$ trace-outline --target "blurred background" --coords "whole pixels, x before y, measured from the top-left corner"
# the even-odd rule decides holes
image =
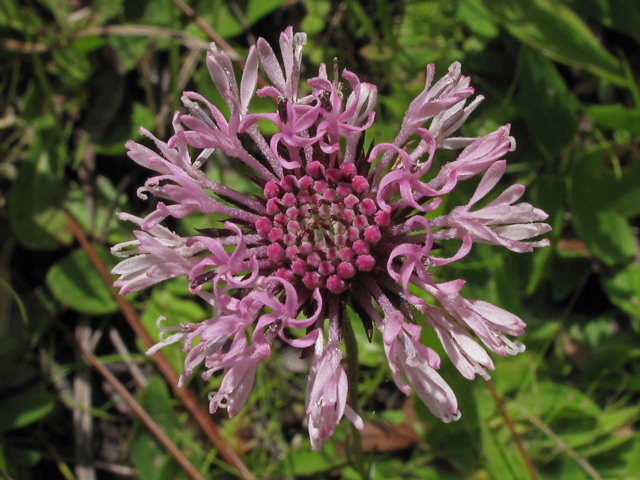
[[[349,462],[346,421],[321,453],[311,452],[304,419],[305,363],[283,345],[261,369],[246,409],[230,420],[224,411],[214,416],[221,438],[188,410],[153,362],[131,324],[157,338],[156,318],[163,314],[171,325],[208,319],[212,313],[189,294],[184,280],[171,281],[127,298],[134,307],[114,300],[95,265],[114,266],[108,247],[132,239],[131,226],[118,221],[114,213],[124,211],[142,216],[154,209],[154,200],[143,202],[134,193],[150,174],[124,156],[128,138],[153,146],[137,132],[140,124],[165,141],[172,134],[171,119],[183,90],[196,90],[227,111],[209,76],[204,58],[212,39],[238,61],[260,35],[276,46],[279,33],[288,25],[308,34],[302,78],[315,75],[319,63],[333,60],[379,88],[378,116],[365,141],[392,141],[411,100],[424,88],[426,64],[436,63],[436,79],[456,60],[484,100],[462,129],[464,136],[483,135],[509,122],[517,142],[502,184],[525,183],[527,200],[550,214],[552,247],[524,255],[477,243],[469,256],[438,273],[440,279],[466,278],[464,296],[489,301],[521,316],[527,323],[526,352],[510,359],[496,358],[492,382],[464,380],[444,355],[435,336],[425,328],[423,341],[443,356],[441,373],[457,393],[463,417],[455,424],[443,424],[416,399],[402,395],[392,383],[379,334],[370,345],[360,327],[360,394],[366,426],[363,449],[372,479],[530,479],[536,474],[545,479],[640,479],[640,275],[638,233],[640,209],[640,2],[633,0],[440,0],[436,1],[334,0],[95,0],[0,0],[0,477],[15,479],[127,479],[239,478],[308,479],[361,478]],[[243,192],[251,188],[235,160],[216,154],[206,165],[207,175]],[[163,431],[195,472],[173,458],[140,421],[126,391]],[[166,225],[185,234],[216,224],[215,216],[193,215]],[[188,384],[199,405],[207,406],[207,393],[219,385],[220,377],[205,384],[196,374]],[[478,182],[472,179],[445,200],[444,210],[466,203]],[[177,344],[165,349],[169,367],[182,371],[183,354]],[[252,103],[253,111],[274,110],[268,99]]]

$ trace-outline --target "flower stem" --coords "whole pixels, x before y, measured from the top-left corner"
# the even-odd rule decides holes
[[[359,410],[358,383],[359,370],[358,357],[358,346],[349,316],[345,310],[342,320],[342,335],[345,347],[346,347],[347,363],[348,391],[348,403],[357,414]],[[368,470],[366,467],[362,447],[360,431],[351,423],[353,442],[353,452],[355,455],[355,467],[363,480],[369,480]]]
[[[492,381],[487,379],[485,382],[504,420],[510,432],[511,436],[514,440],[519,451],[529,471],[529,474],[532,480],[537,480],[538,476],[532,461],[525,448],[518,434],[515,429],[515,427],[505,408],[502,400],[496,391]]]

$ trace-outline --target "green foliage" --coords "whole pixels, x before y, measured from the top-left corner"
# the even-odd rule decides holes
[[[621,68],[615,57],[606,51],[593,33],[576,13],[562,4],[548,0],[520,0],[512,1],[502,0],[485,2],[486,7],[494,14],[496,20],[508,30],[510,34],[525,44],[528,44],[541,51],[553,59],[567,64],[586,69],[610,81],[625,85],[625,81],[621,74]]]
[[[520,96],[523,114],[541,152],[551,161],[561,148],[568,144],[577,132],[578,125],[575,100],[570,94],[566,85],[551,61],[538,51],[526,47],[524,53]],[[549,118],[553,118],[554,122],[549,122]]]
[[[53,397],[47,391],[45,385],[39,385],[23,392],[9,396],[0,402],[0,433],[6,430],[23,427],[29,425],[45,416],[53,409],[54,403]]]
[[[571,180],[572,223],[577,233],[594,255],[607,265],[624,264],[629,262],[635,255],[637,248],[632,231],[627,219],[622,205],[633,204],[636,209],[637,204],[627,198],[637,199],[640,176],[640,164],[635,164],[616,175],[611,167],[607,168],[605,162],[610,161],[603,149],[599,148],[592,151],[576,154]],[[634,210],[630,215],[637,215]]]
[[[118,305],[112,297],[109,289],[97,274],[94,266],[84,250],[78,249],[52,266],[47,273],[46,283],[55,298],[63,304],[79,312],[91,315],[100,315],[112,313],[118,310]],[[97,251],[106,264],[114,264],[113,259],[107,251],[101,249]]]
[[[157,321],[158,317],[163,316],[168,319],[161,325],[165,327],[176,326],[181,324],[201,321],[207,319],[207,312],[193,300],[192,296],[186,297],[188,290],[186,279],[174,279],[169,283],[166,289],[153,291],[141,316],[142,323],[153,338],[157,338],[158,334]],[[179,343],[167,347],[164,351],[177,371],[183,371],[183,355],[181,351],[182,347]]]
[[[143,137],[139,132],[139,128],[142,127],[152,131],[155,126],[155,120],[153,114],[145,107],[138,103],[133,103],[129,121],[123,123],[119,123],[112,129],[110,129],[101,143],[95,147],[96,153],[104,155],[123,155],[126,151],[124,144],[130,139],[139,140]]]
[[[177,414],[172,405],[168,390],[165,382],[158,377],[149,379],[149,383],[142,391],[140,395],[140,404],[151,417],[162,429],[181,449],[193,464],[199,466],[204,460],[204,455],[193,439],[189,432],[181,431],[180,422]],[[162,480],[185,479],[189,478],[180,468],[176,462],[161,446],[139,421],[134,427],[131,442],[131,452],[134,464],[141,480]]]
[[[34,142],[20,167],[9,199],[11,224],[18,240],[27,248],[35,250],[50,250],[71,242],[72,236],[66,228],[66,222],[60,207],[64,193],[63,175],[64,158],[60,153],[56,129],[44,129],[36,133]]]
[[[436,76],[458,60],[478,93],[487,97],[460,131],[461,136],[483,135],[509,122],[519,147],[508,155],[507,182],[527,185],[526,200],[549,213],[551,247],[524,256],[477,244],[465,260],[433,271],[436,281],[465,278],[465,296],[490,301],[521,316],[528,323],[525,354],[497,359],[492,381],[541,478],[578,480],[592,478],[640,479],[640,435],[638,431],[640,383],[640,280],[638,224],[640,213],[640,97],[639,88],[640,6],[637,1],[599,0],[457,0],[435,1],[333,0],[290,2],[279,0],[191,0],[186,3],[242,56],[253,37],[264,36],[272,42],[289,23],[310,35],[304,58],[307,74],[337,56],[340,64],[378,87],[379,105],[366,141],[392,141],[410,101],[424,88],[426,63],[436,62]],[[116,211],[143,213],[154,207],[137,198],[135,190],[146,174],[125,156],[124,142],[131,139],[153,146],[137,130],[142,125],[164,142],[171,136],[171,112],[179,106],[180,89],[199,91],[225,113],[229,110],[212,83],[204,59],[208,35],[170,0],[72,2],[64,0],[2,1],[0,7],[0,400],[0,472],[16,479],[39,478],[53,470],[70,477],[73,444],[68,408],[81,409],[68,394],[69,380],[81,366],[65,331],[88,321],[95,334],[116,327],[131,350],[137,346],[106,286],[68,228],[65,211],[72,213],[109,268],[116,264],[107,247],[131,239],[131,227],[116,221]],[[439,423],[415,395],[406,404],[392,383],[379,331],[370,344],[355,311],[348,310],[360,348],[360,389],[365,421],[397,436],[392,427],[407,422],[418,438],[401,452],[364,452],[372,479],[527,479],[528,470],[500,410],[481,378],[470,382],[460,376],[423,320],[423,342],[443,357],[441,373],[458,395],[463,418],[452,424]],[[345,420],[323,452],[312,452],[304,425],[305,362],[285,348],[273,350],[271,361],[260,366],[255,388],[245,409],[233,419],[216,415],[222,433],[258,478],[360,478],[346,454],[349,426]],[[121,446],[115,456],[144,479],[188,478],[141,424],[119,411],[120,402],[93,377],[94,435]],[[141,404],[206,478],[236,478],[145,358],[134,350],[132,357],[149,381],[137,394]],[[174,279],[132,299],[146,329],[155,339],[157,317],[167,317],[164,327],[210,319],[213,309],[188,294],[185,279]],[[203,168],[207,176],[247,194],[257,193],[238,162],[215,153]],[[221,216],[194,215],[169,225],[175,231],[190,234],[196,228],[220,226]],[[129,387],[124,358],[101,335],[98,352]],[[205,406],[207,393],[218,388],[220,376],[205,383],[195,376],[189,382]],[[179,342],[162,349],[176,370],[183,370],[184,355]],[[458,188],[450,204],[466,204],[477,183]],[[274,110],[270,98],[256,98],[251,107],[256,113]],[[260,122],[266,134],[275,133],[272,123]]]
[[[624,267],[615,269],[604,276],[603,282],[603,286],[609,297],[617,306],[631,315],[636,319],[636,331],[640,325],[637,321],[640,321],[640,266],[636,263],[630,263]]]

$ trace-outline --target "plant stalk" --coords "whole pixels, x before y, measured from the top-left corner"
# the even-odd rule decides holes
[[[358,348],[356,338],[348,315],[346,309],[342,319],[342,336],[344,344],[346,348],[347,362],[348,394],[348,403],[357,414],[359,410],[358,379],[359,377]],[[352,423],[351,425],[353,440],[353,453],[355,457],[354,466],[363,480],[370,480],[363,453],[360,431]]]

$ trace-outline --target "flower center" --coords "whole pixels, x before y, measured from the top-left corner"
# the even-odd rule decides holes
[[[269,181],[264,188],[268,215],[255,222],[256,231],[269,243],[267,254],[270,260],[281,267],[277,275],[289,281],[299,277],[308,289],[325,288],[334,293],[341,293],[349,288],[351,280],[360,272],[371,272],[376,265],[375,246],[382,238],[380,228],[389,225],[390,216],[379,208],[374,198],[370,198],[368,182],[365,177],[357,175],[355,164],[343,162],[338,169],[325,169],[318,161],[307,164],[306,175],[301,177],[287,176],[279,182]]]

